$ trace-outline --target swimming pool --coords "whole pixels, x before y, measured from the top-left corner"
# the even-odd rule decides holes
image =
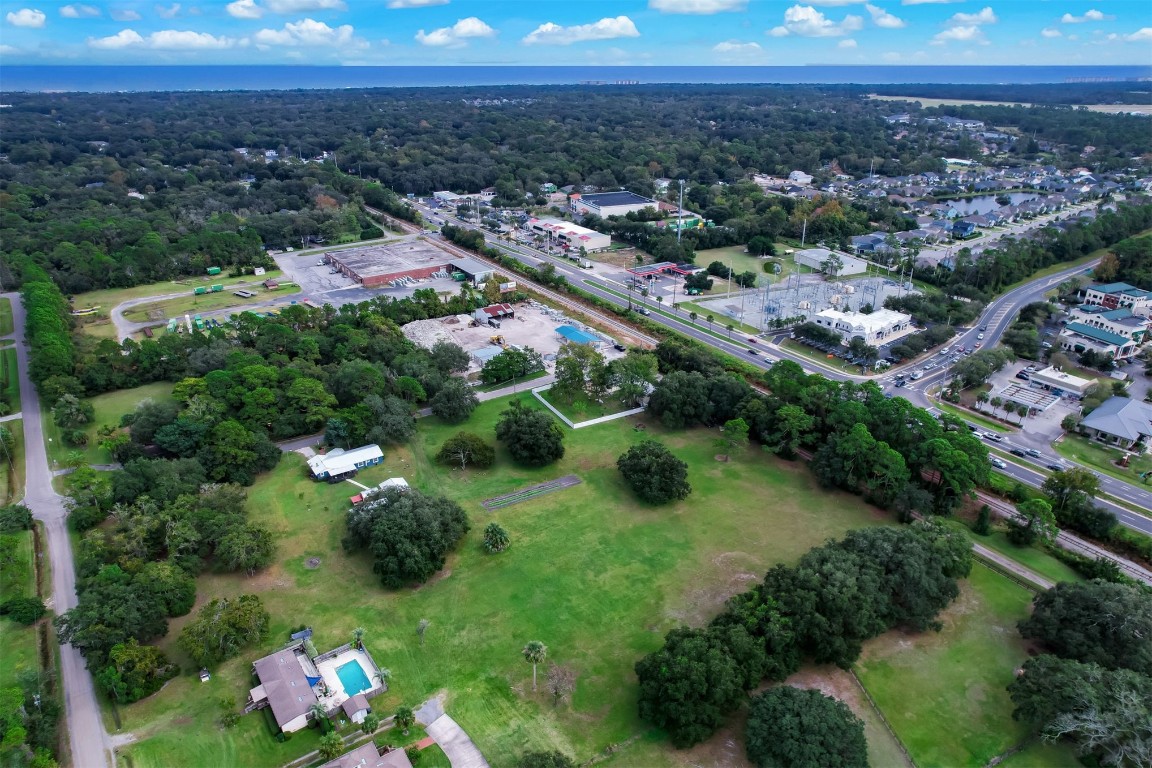
[[[368,690],[373,687],[359,662],[355,659],[342,665],[335,670],[342,684],[345,694],[349,697]]]

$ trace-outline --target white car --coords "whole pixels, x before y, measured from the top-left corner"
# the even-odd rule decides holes
[[[977,337],[978,340],[982,340],[985,338],[985,334],[983,333],[979,333]]]
[[[990,457],[989,461],[991,465],[999,469],[1005,469],[1007,466],[1006,462],[996,457]]]
[[[985,439],[990,441],[997,442],[1002,442],[1004,438],[1000,435],[995,433],[987,432],[983,432],[981,436]]]

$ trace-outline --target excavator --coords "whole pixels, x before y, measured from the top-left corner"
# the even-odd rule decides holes
[[[491,337],[490,338],[490,343],[499,346],[503,349],[507,349],[508,345],[506,341],[502,335],[496,335]]]

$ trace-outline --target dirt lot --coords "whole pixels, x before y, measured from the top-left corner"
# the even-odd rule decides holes
[[[558,326],[568,324],[582,327],[581,323],[534,302],[526,302],[515,306],[516,318],[502,320],[500,329],[485,326],[472,327],[451,317],[429,322],[438,322],[448,339],[469,352],[492,346],[492,336],[502,335],[507,344],[529,347],[544,356],[547,362],[557,352],[563,340],[555,331]],[[601,350],[609,360],[623,355],[608,343],[601,345]],[[598,335],[605,336],[601,331],[593,331]]]

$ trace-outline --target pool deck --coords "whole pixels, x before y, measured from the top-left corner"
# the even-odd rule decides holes
[[[325,696],[317,689],[317,695],[321,704],[329,712],[341,706],[349,697],[344,690],[343,683],[340,679],[336,670],[343,665],[352,661],[359,663],[370,683],[374,688],[380,683],[371,679],[375,668],[368,656],[357,648],[343,652],[334,657],[319,662],[316,666],[329,690],[329,695]],[[370,692],[365,690],[366,696]]]

